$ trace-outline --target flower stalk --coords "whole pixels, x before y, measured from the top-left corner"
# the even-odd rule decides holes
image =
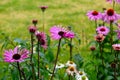
[[[60,37],[59,42],[57,52],[56,58],[55,61],[54,67],[51,78],[49,79],[52,80],[53,80],[55,69],[58,59],[58,57],[60,50],[60,45],[62,37],[61,39]]]
[[[32,73],[33,80],[35,80],[35,73],[33,60],[32,57],[33,59],[33,41],[34,41],[33,37],[33,33],[31,33],[31,51],[30,62],[32,69],[32,71],[33,75]]]
[[[42,12],[43,18],[42,16],[43,20],[43,31],[44,33],[45,25],[45,21],[44,16],[44,12]]]
[[[113,10],[115,6],[115,0],[113,0]]]
[[[20,67],[19,62],[17,62],[17,65],[19,73],[20,80],[22,80],[22,77]]]
[[[111,55],[113,52],[112,46],[113,44],[113,22],[111,20],[110,25],[110,33],[111,37],[110,38],[111,50]]]
[[[72,38],[70,38],[70,61],[72,61]]]
[[[38,45],[37,43],[38,51],[38,80],[40,79],[40,51],[39,53],[40,49],[39,51],[40,45],[40,41],[38,39]]]
[[[103,54],[102,43],[99,43],[99,47],[101,56],[102,64],[104,67],[104,61]]]

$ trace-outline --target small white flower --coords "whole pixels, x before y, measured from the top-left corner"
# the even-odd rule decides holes
[[[33,47],[33,53],[37,53],[36,50],[37,52],[37,47]]]
[[[67,74],[72,76],[77,73],[77,71],[75,67],[71,66],[66,69]]]
[[[64,67],[66,65],[59,63],[60,64],[56,65],[56,69],[60,69]]]
[[[78,74],[77,72],[75,76],[76,80],[88,80],[88,77],[87,77],[85,72],[83,71],[79,71]]]
[[[70,67],[71,66],[76,67],[76,65],[73,61],[69,61],[66,63],[66,67]]]
[[[76,79],[77,80],[89,80],[87,76],[79,76],[75,77]]]

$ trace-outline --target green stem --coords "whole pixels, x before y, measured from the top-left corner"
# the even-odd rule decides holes
[[[95,20],[95,28],[97,28],[97,20]]]
[[[38,45],[37,43],[38,49],[38,80],[40,79],[40,51],[39,53],[40,49],[39,51],[40,45],[39,47],[40,43],[38,39]]]
[[[44,33],[45,24],[44,13],[45,12],[41,12],[43,13],[43,31]]]
[[[72,37],[70,40],[70,61],[72,61]]]
[[[55,69],[58,59],[58,56],[60,51],[60,47],[61,39],[59,39],[59,42],[57,52],[56,58],[55,62],[54,67],[51,78],[49,79],[52,80],[53,80]]]
[[[114,68],[114,80],[117,80],[116,68]]]
[[[115,0],[113,0],[113,10],[115,7]]]
[[[34,39],[33,38],[33,34],[31,34],[31,51],[30,62],[32,69],[32,74],[33,80],[37,80],[35,78],[35,73],[34,66],[32,58],[33,58],[33,43]]]
[[[68,76],[68,80],[71,80],[71,76],[69,74]]]
[[[104,67],[104,63],[103,52],[102,47],[102,43],[99,43],[99,47],[101,56],[102,64]]]
[[[111,37],[110,37],[111,49],[111,55],[113,52],[112,46],[113,42],[113,24],[114,23],[110,22],[110,33]]]
[[[20,67],[19,62],[17,62],[17,65],[19,73],[20,80],[22,80],[22,77]]]

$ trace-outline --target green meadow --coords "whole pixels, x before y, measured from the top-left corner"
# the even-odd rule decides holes
[[[10,36],[11,41],[12,40],[16,38],[20,38],[24,40],[30,40],[30,35],[28,31],[28,27],[32,25],[33,25],[32,22],[33,19],[37,19],[38,21],[38,22],[37,26],[38,30],[42,31],[43,21],[43,17],[41,9],[39,7],[43,5],[49,6],[48,7],[45,12],[45,32],[48,34],[50,34],[49,30],[51,26],[57,25],[70,26],[72,27],[72,31],[75,32],[80,39],[80,45],[77,40],[76,38],[73,43],[75,46],[75,48],[73,48],[73,54],[76,54],[76,52],[80,52],[79,53],[84,60],[84,64],[85,66],[91,59],[91,53],[89,49],[89,42],[93,40],[94,40],[95,30],[95,25],[94,21],[90,21],[86,15],[87,12],[91,10],[95,10],[103,12],[103,8],[107,8],[107,9],[112,7],[112,5],[108,3],[107,4],[105,0],[1,0],[0,3],[0,43],[0,47],[2,47],[4,40],[5,35],[4,37],[2,34],[3,33],[8,36]],[[2,69],[6,66],[8,66],[8,64],[3,62],[2,59],[3,55],[2,57],[3,52],[5,49],[3,48],[0,52],[0,58],[1,56],[0,63],[0,71],[0,80],[1,78],[1,77],[9,73],[3,71]],[[61,51],[60,60],[60,62],[63,62],[68,60],[68,50],[67,52]],[[89,75],[88,77],[91,77],[90,80],[94,80],[94,73],[92,67],[90,66],[92,65],[88,66],[88,71],[86,70]],[[53,39],[51,45],[54,44],[54,40]],[[56,51],[56,48],[54,48],[52,49]],[[7,47],[8,50],[11,47]],[[84,66],[82,67],[84,70]],[[3,79],[6,80],[8,79]]]

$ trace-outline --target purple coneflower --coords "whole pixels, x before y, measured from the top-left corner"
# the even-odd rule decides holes
[[[112,3],[114,1],[112,0],[106,0],[107,2]],[[120,0],[113,0],[117,3],[120,3]]]
[[[36,37],[39,41],[41,46],[45,49],[47,48],[47,39],[46,41],[47,37],[46,39],[46,34],[43,32],[36,31],[35,33]]]
[[[49,6],[40,6],[41,10],[44,12],[48,7]]]
[[[10,49],[11,50],[6,50],[4,53],[4,61],[7,62],[11,63],[12,62],[20,62],[24,61],[24,59],[28,58],[29,51],[25,49],[20,49],[17,47],[15,47],[14,50]]]
[[[94,10],[95,11],[89,11],[87,14],[87,15],[90,20],[96,20],[94,21],[99,20],[102,18],[102,14],[101,13]]]
[[[120,19],[120,15],[119,14],[115,14],[117,13],[112,9],[109,9],[104,12],[106,13],[103,13],[103,18],[102,16],[103,21],[110,23],[111,22],[117,22],[118,19]]]
[[[120,39],[120,30],[116,30],[115,32],[117,32],[117,38]]]
[[[108,28],[104,26],[100,26],[99,28],[98,26],[96,30],[98,34],[101,34],[106,35],[110,32],[109,28]]]
[[[107,2],[112,3],[112,0],[106,0]]]
[[[120,4],[120,0],[115,0],[116,2]]]
[[[113,44],[112,46],[114,50],[119,51],[120,51],[120,44]]]
[[[52,26],[50,30],[51,36],[52,38],[57,40],[61,38],[74,38],[74,36],[75,36],[73,32],[68,30],[67,29],[60,26],[53,26],[53,28]]]
[[[105,36],[103,34],[99,34],[95,36],[95,40],[98,42],[102,42],[104,40]]]
[[[30,26],[29,29],[30,34],[31,33],[36,33],[34,32],[38,29],[34,26]]]

